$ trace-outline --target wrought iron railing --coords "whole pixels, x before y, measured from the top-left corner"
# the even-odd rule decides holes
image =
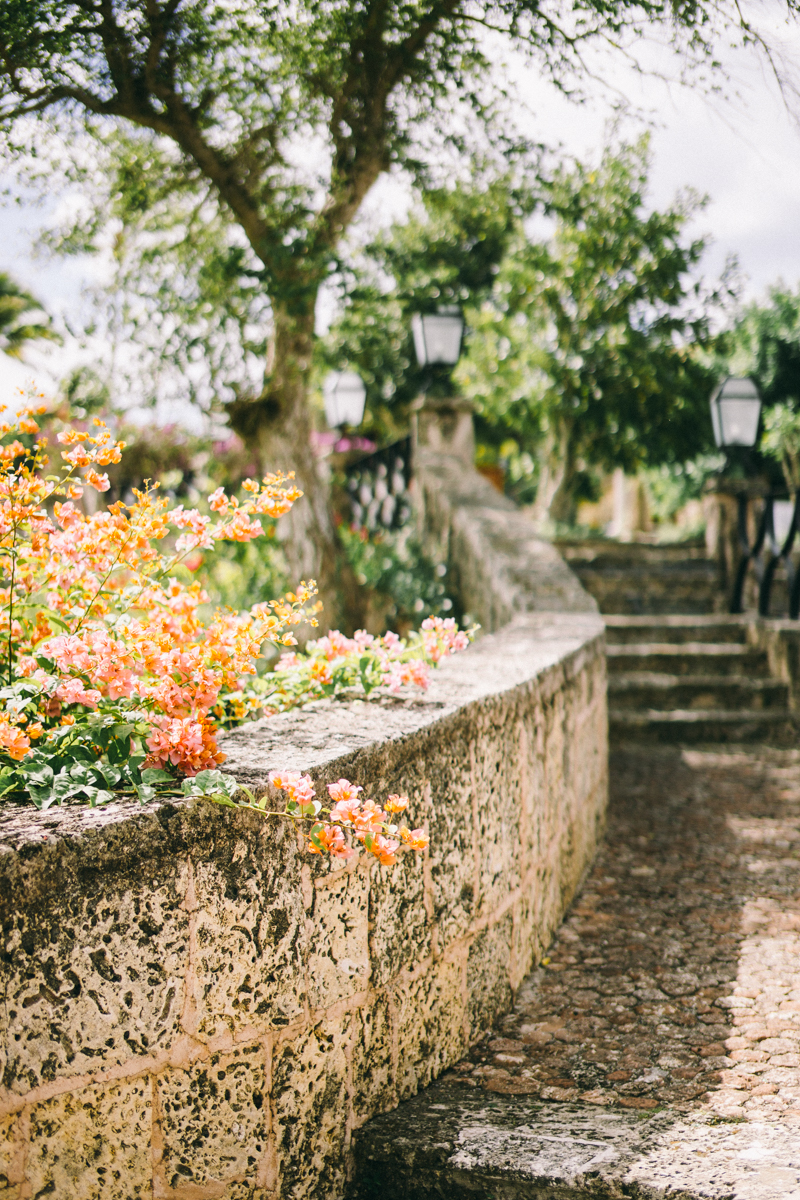
[[[744,613],[745,591],[748,575],[752,568],[757,585],[757,607],[760,616],[770,616],[773,585],[780,566],[785,570],[788,595],[788,616],[796,620],[800,614],[800,571],[792,554],[800,527],[800,492],[793,501],[774,496],[752,497],[742,493],[738,497],[738,535],[741,555],[735,576],[730,611],[734,613]],[[756,532],[751,540],[752,529]]]
[[[411,478],[411,437],[406,437],[383,449],[366,456],[346,469],[347,490],[350,499],[353,523],[372,532],[378,528],[397,529],[406,524],[411,515],[411,499],[409,489]]]

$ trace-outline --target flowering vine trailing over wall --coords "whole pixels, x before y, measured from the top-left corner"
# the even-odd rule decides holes
[[[100,468],[119,462],[124,447],[99,420],[93,433],[70,429],[58,434],[63,465],[56,474],[44,474],[49,464],[36,418],[43,410],[30,407],[0,425],[0,744],[0,795],[28,799],[42,808],[76,798],[100,805],[115,797],[137,796],[142,803],[164,794],[204,795],[235,804],[243,793],[234,780],[217,769],[225,757],[216,744],[218,729],[320,697],[428,684],[429,666],[468,644],[470,635],[457,630],[454,622],[431,618],[408,640],[357,633],[352,640],[334,632],[309,644],[305,654],[284,653],[275,672],[259,675],[257,666],[267,642],[289,648],[298,645],[291,630],[303,620],[316,625],[313,580],[282,598],[261,602],[245,612],[218,611],[207,621],[200,612],[208,598],[198,582],[180,580],[182,560],[221,541],[248,541],[265,533],[261,518],[280,518],[302,494],[287,475],[275,474],[244,482],[242,497],[228,496],[220,487],[208,499],[209,513],[170,504],[153,485],[136,492],[134,502],[87,514],[78,505],[85,489],[108,490],[108,476]],[[354,852],[358,843],[389,865],[401,845],[422,849],[425,835],[394,823],[407,801],[391,796],[382,809],[345,780],[330,788],[333,807],[323,810],[308,778],[277,774],[271,781],[288,796],[283,814],[309,825],[309,849],[337,857]],[[266,811],[265,802],[248,793],[244,805]]]
[[[252,808],[267,815],[288,816],[299,822],[310,822],[308,849],[314,854],[329,854],[332,858],[347,858],[358,853],[357,842],[385,865],[394,865],[398,851],[403,848],[421,851],[428,845],[429,837],[422,828],[411,830],[404,824],[397,824],[394,819],[408,809],[408,797],[395,794],[389,795],[382,808],[373,799],[359,796],[363,789],[343,778],[326,786],[333,805],[326,808],[317,798],[311,777],[300,772],[270,772],[270,784],[287,795],[285,808],[277,812],[268,812],[266,796],[257,800],[249,788],[242,788],[248,800],[239,806]]]

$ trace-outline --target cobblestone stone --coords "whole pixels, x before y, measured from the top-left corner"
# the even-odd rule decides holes
[[[514,1010],[480,1041],[452,1074],[464,1084],[496,1093],[645,1111],[665,1107],[679,1111],[704,1110],[716,1118],[800,1122],[800,860],[794,849],[800,834],[800,752],[753,747],[710,750],[644,747],[619,751],[613,761],[608,836],[590,874],[546,958],[520,987]]]

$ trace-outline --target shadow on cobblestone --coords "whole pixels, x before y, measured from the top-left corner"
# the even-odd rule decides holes
[[[514,1011],[483,1038],[453,1072],[466,1084],[496,1093],[631,1109],[703,1110],[720,1118],[775,1119],[800,1124],[800,753],[755,747],[709,749],[633,748],[617,753],[612,762],[612,790],[607,841],[544,963],[522,984]]]

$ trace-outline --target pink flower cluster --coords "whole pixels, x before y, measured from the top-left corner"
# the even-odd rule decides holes
[[[411,830],[393,823],[394,815],[404,812],[408,806],[408,797],[395,794],[389,796],[382,809],[372,798],[361,798],[362,787],[342,778],[327,787],[332,806],[327,810],[327,820],[317,822],[316,818],[322,807],[314,803],[315,790],[310,776],[294,772],[270,772],[269,781],[273,786],[286,793],[289,800],[300,806],[308,806],[311,811],[300,816],[316,821],[310,832],[308,848],[314,854],[328,853],[332,858],[347,858],[358,852],[352,841],[359,843],[383,865],[394,865],[401,846],[418,851],[424,850],[429,844],[428,834],[422,828]],[[289,816],[298,816],[291,809]]]
[[[466,649],[469,644],[469,634],[465,631],[459,630],[454,618],[441,618],[432,616],[422,621],[421,632],[422,643],[428,657],[435,663],[452,654]]]
[[[430,669],[452,654],[468,647],[473,632],[460,631],[452,618],[430,617],[424,621],[419,632],[401,640],[393,631],[378,638],[360,629],[351,639],[336,631],[307,644],[305,655],[293,653],[282,655],[276,670],[277,685],[275,692],[279,707],[288,707],[300,697],[307,700],[310,695],[328,695],[354,687],[369,691],[377,687],[384,687],[394,694],[410,684],[424,690],[430,685]]]

